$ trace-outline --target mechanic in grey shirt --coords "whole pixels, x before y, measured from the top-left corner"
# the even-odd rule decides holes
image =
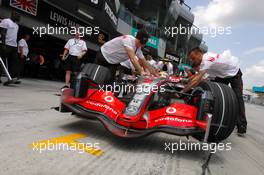
[[[145,75],[144,69],[149,71],[152,75],[158,76],[158,73],[145,59],[141,49],[145,47],[148,40],[150,36],[146,30],[145,29],[141,29],[134,38],[132,35],[126,35],[115,38],[105,43],[101,48],[97,55],[96,59],[96,63],[103,66],[110,68],[114,77],[116,70],[120,63],[121,63],[127,60],[130,60],[134,67],[136,72],[141,75]]]

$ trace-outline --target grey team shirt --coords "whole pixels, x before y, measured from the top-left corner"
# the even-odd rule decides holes
[[[129,60],[129,57],[125,48],[125,47],[133,49],[136,53],[135,52],[136,56],[140,59],[143,59],[144,57],[141,49],[139,47],[137,50],[135,43],[136,38],[131,35],[125,35],[113,39],[104,44],[101,48],[102,55],[103,55],[108,63],[113,64],[119,64],[122,62]]]
[[[208,54],[204,54],[201,65],[200,66],[200,70],[205,70],[209,77],[209,78],[213,78],[212,79],[216,77],[223,78],[233,77],[234,76],[238,73],[239,69],[239,59],[236,57],[229,55],[231,54],[225,53],[221,54],[213,53],[206,53]]]

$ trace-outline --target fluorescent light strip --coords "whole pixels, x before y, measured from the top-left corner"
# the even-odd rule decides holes
[[[82,14],[82,15],[87,17],[92,20],[94,20],[94,17],[92,16],[80,9],[78,9],[78,13]]]

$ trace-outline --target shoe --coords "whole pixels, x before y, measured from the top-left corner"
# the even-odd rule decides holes
[[[21,84],[21,80],[20,82],[19,78],[15,77],[16,78],[13,78],[12,82],[13,80],[13,84]]]
[[[7,81],[3,83],[3,86],[7,86],[13,83],[13,81]]]
[[[15,84],[21,84],[21,81],[18,80],[13,83]]]
[[[61,90],[69,88],[69,87],[70,86],[66,85],[62,87]]]
[[[239,137],[240,136],[242,137],[246,134],[247,128],[247,127],[243,125],[239,126],[238,127],[237,133]]]

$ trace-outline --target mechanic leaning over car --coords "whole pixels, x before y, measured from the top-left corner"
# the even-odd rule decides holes
[[[214,53],[208,53],[206,54],[198,47],[191,50],[188,55],[192,62],[194,66],[198,72],[190,81],[181,92],[185,93],[190,90],[197,85],[203,80],[204,76],[208,75],[210,79],[213,79],[213,81],[229,85],[230,84],[237,97],[239,105],[239,115],[237,121],[238,135],[245,135],[247,128],[247,122],[245,112],[245,106],[243,98],[243,86],[242,73],[239,66],[239,62],[238,58],[229,56],[222,54],[222,55]]]
[[[146,60],[143,54],[141,49],[145,47],[147,42],[150,37],[149,33],[144,29],[140,29],[142,30],[139,30],[136,36],[128,35],[117,37],[105,43],[97,54],[96,59],[96,63],[103,66],[107,67],[111,70],[113,77],[114,77],[119,64],[127,60],[130,60],[134,67],[137,74],[141,75],[145,75],[144,69],[148,70],[152,75],[158,76],[158,73]],[[143,67],[140,66],[142,65]]]
[[[85,41],[81,40],[80,36],[81,35],[77,32],[74,37],[67,42],[64,48],[64,52],[62,58],[63,61],[65,61],[65,70],[66,68],[65,83],[66,83],[64,87],[62,88],[69,88],[70,81],[71,77],[71,74],[74,73],[75,75],[79,72],[80,72],[81,65],[81,61],[80,61],[86,53],[87,51],[87,46]]]

